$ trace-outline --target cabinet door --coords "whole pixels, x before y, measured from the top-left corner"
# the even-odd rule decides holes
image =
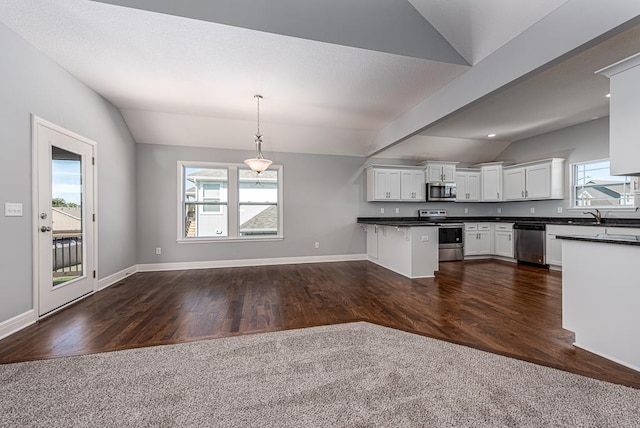
[[[526,172],[525,168],[516,168],[512,169],[508,169],[504,170],[503,178],[504,200],[522,200],[526,198]]]
[[[456,173],[456,187],[457,193],[456,202],[467,202],[468,198],[467,181],[468,183],[468,173],[464,172]]]
[[[397,200],[401,199],[401,177],[400,170],[388,170],[388,190],[390,195],[389,199]]]
[[[401,196],[402,200],[415,201],[425,201],[425,178],[423,170],[418,171],[414,170],[403,170],[401,173]]]
[[[370,259],[378,259],[378,225],[366,225],[367,237],[367,254]]]
[[[555,234],[551,234],[547,233],[546,238],[546,263],[550,265],[557,266],[562,266],[562,244],[561,240],[557,239]]]
[[[500,256],[512,258],[514,257],[513,246],[513,239],[512,232],[502,231],[495,231],[495,254]]]
[[[423,170],[413,171],[413,183],[414,199],[417,201],[426,201],[426,186],[425,173]]]
[[[409,170],[402,170],[401,173],[401,200],[414,200],[414,178],[413,171]]]
[[[480,255],[480,245],[478,237],[479,232],[475,231],[465,231],[464,251],[464,255],[467,256]]]
[[[455,165],[446,165],[442,166],[442,173],[443,181],[450,182],[456,181],[455,180],[456,173],[456,169]]]
[[[389,177],[388,170],[374,170],[374,196],[375,200],[384,200],[390,198],[389,189]]]
[[[478,255],[487,255],[492,254],[492,231],[478,231]]]
[[[551,197],[551,164],[542,164],[529,167],[526,170],[526,185],[525,196],[529,199],[547,199]]]
[[[442,168],[440,165],[430,165],[427,169],[427,182],[443,182]]]
[[[482,168],[482,201],[502,201],[502,166],[487,166]]]
[[[468,196],[467,200],[476,202],[480,200],[481,178],[480,180],[481,175],[480,172],[471,172],[467,174],[467,179],[466,183],[467,185],[466,189]]]

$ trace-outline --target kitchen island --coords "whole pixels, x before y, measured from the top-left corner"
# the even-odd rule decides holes
[[[640,371],[640,283],[637,264],[640,259],[640,239],[637,235],[607,234],[585,235],[557,236],[562,242],[563,269],[562,274],[562,312],[563,328],[575,332],[575,341],[574,345],[634,369]]]
[[[361,221],[360,224],[367,234],[367,248],[368,260],[379,265],[409,278],[418,278],[433,277],[438,267],[438,224],[421,221]]]

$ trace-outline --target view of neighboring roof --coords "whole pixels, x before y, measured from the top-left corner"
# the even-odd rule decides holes
[[[270,206],[259,213],[241,225],[240,228],[242,230],[269,230],[276,229],[278,222],[277,217],[278,211],[277,206]]]

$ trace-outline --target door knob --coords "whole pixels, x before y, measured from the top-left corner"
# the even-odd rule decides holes
[[[52,230],[50,226],[41,226],[40,231],[43,232],[48,232]]]

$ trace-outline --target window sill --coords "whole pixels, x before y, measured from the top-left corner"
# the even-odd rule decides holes
[[[202,244],[219,243],[242,242],[267,242],[280,241],[284,240],[284,236],[271,236],[263,238],[251,237],[238,237],[232,238],[233,237],[218,238],[202,238],[182,239],[178,239],[176,242],[179,244]]]

